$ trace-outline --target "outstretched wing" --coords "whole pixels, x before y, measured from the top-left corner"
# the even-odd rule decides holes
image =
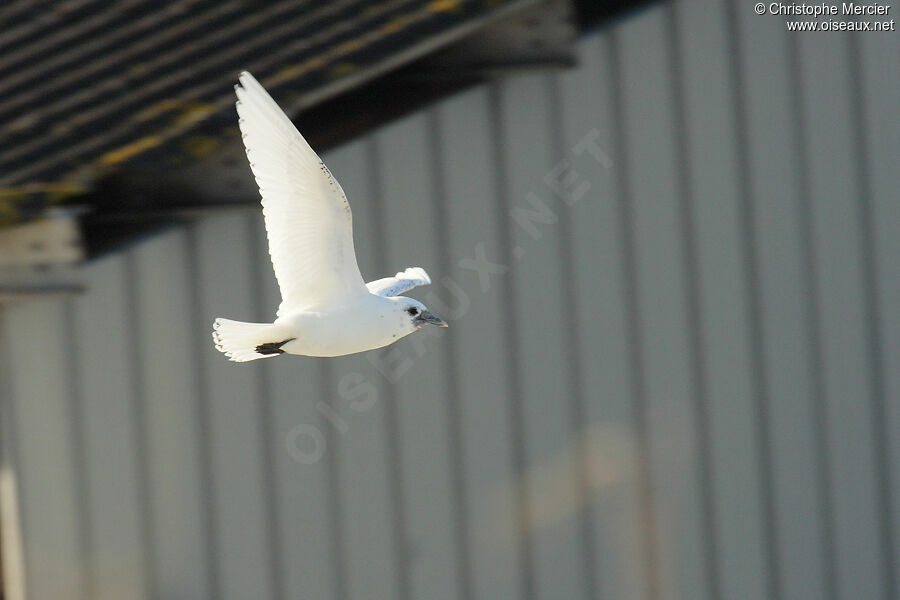
[[[431,284],[430,278],[425,270],[420,267],[411,267],[393,277],[384,278],[367,283],[366,286],[369,292],[376,295],[387,297],[392,297],[401,295],[410,290],[418,286],[427,285]]]
[[[251,167],[260,189],[271,258],[282,297],[278,312],[279,316],[303,309],[335,303],[366,292],[356,260],[352,236],[352,214],[343,190],[327,168],[272,98],[250,73],[243,71],[235,88],[238,99],[236,104],[241,132]]]

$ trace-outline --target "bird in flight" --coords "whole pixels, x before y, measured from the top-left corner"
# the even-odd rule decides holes
[[[233,361],[242,362],[277,356],[284,353],[323,357],[341,356],[386,346],[427,325],[447,327],[446,322],[433,314],[419,301],[401,295],[416,287],[432,283],[422,267],[411,267],[393,276],[365,283],[358,267],[353,243],[351,209],[339,183],[273,99],[251,74],[243,71],[235,88],[239,123],[251,168],[259,186],[271,260],[282,298],[274,323],[252,323],[216,318],[212,335],[216,348]]]

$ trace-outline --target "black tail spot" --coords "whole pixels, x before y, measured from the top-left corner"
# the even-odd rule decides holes
[[[280,348],[285,344],[297,338],[291,338],[280,342],[272,342],[260,344],[255,348],[255,352],[259,354],[265,355],[280,354],[286,352]]]

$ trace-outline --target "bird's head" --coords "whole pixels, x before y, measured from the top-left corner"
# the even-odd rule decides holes
[[[395,308],[401,315],[401,319],[405,325],[413,331],[430,324],[440,327],[449,327],[445,321],[433,314],[420,302],[414,299],[405,297],[399,297],[395,299]]]

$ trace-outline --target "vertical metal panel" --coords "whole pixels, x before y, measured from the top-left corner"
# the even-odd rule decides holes
[[[452,261],[449,276],[463,288],[469,299],[468,310],[451,324],[451,335],[456,336],[461,377],[457,383],[462,415],[463,448],[470,529],[468,533],[474,597],[483,600],[520,598],[515,505],[513,498],[510,425],[507,418],[510,400],[503,366],[510,351],[502,344],[502,318],[507,309],[499,294],[505,274],[485,272],[483,282],[471,263],[481,251],[485,260],[492,263],[506,262],[497,238],[498,219],[508,217],[491,208],[497,201],[496,169],[491,152],[489,94],[482,88],[450,99],[436,109],[440,123],[443,175],[446,181],[447,202],[445,227],[450,235],[447,251]]]
[[[407,526],[406,531],[410,573],[410,597],[453,598],[458,597],[456,554],[449,467],[446,413],[443,406],[447,400],[443,357],[446,351],[435,337],[443,338],[447,331],[427,328],[417,336],[404,339],[392,348],[411,365],[392,388],[390,401],[396,403],[400,422],[399,437],[401,441]],[[437,253],[445,251],[435,247],[433,231],[436,227],[433,202],[414,202],[415,198],[428,198],[434,194],[426,115],[422,112],[384,129],[376,138],[380,170],[380,201],[386,276],[410,266],[423,265],[434,274]],[[413,292],[412,296],[423,297],[424,292]]]
[[[710,345],[710,373],[725,401],[734,389],[737,393],[732,400],[738,410],[725,408],[724,413],[746,411],[739,419],[727,416],[733,430],[727,443],[738,452],[722,461],[732,463],[726,473],[737,478],[724,484],[731,491],[721,494],[739,508],[728,519],[737,533],[731,544],[735,555],[742,544],[745,549],[741,557],[733,556],[730,564],[723,560],[723,581],[726,595],[764,596],[777,600],[780,596],[777,549],[774,542],[774,504],[771,483],[771,439],[768,413],[770,401],[768,378],[764,356],[759,261],[756,249],[758,235],[752,195],[753,188],[750,170],[742,58],[736,4],[729,3],[724,14],[726,36],[730,39],[727,78],[731,93],[722,100],[734,106],[733,153],[735,168],[731,185],[734,189],[735,209],[739,248],[730,258],[741,262],[717,274],[725,283],[730,272],[740,273],[739,286],[743,299],[732,298],[733,306],[740,308],[740,312],[723,311],[724,321],[711,323],[710,331],[744,320],[735,330],[734,339],[725,341],[720,348]],[[710,255],[736,249],[721,238],[722,249],[709,248]],[[730,174],[726,165],[720,165],[724,173]],[[729,567],[735,577],[728,581]],[[724,358],[723,362],[714,361],[713,356]]]
[[[805,93],[814,240],[816,258],[821,269],[822,344],[824,363],[824,397],[819,399],[827,405],[828,454],[831,461],[831,490],[834,506],[838,585],[841,597],[882,598],[884,574],[880,568],[878,528],[875,497],[876,477],[872,441],[872,389],[867,374],[860,267],[860,224],[855,199],[857,190],[851,128],[846,35],[837,32],[834,36],[803,36],[800,40],[801,75]]]
[[[889,467],[889,428],[887,423],[885,370],[881,360],[884,338],[882,331],[878,277],[875,262],[876,243],[873,237],[875,232],[871,162],[866,131],[866,108],[863,98],[863,66],[859,38],[854,36],[848,40],[849,84],[852,104],[851,127],[853,132],[852,151],[856,162],[855,167],[858,188],[857,205],[859,224],[863,314],[868,370],[866,374],[870,382],[872,393],[872,439],[876,476],[875,503],[879,529],[879,557],[884,577],[884,596],[892,599],[897,596],[894,573],[897,563],[897,552],[893,534],[896,518],[892,511],[892,488]]]
[[[218,551],[220,557],[221,593],[224,598],[271,597],[271,583],[267,577],[269,556],[266,535],[259,430],[259,414],[258,379],[261,375],[260,364],[235,365],[226,361],[208,344],[203,353],[210,395],[210,436]],[[211,329],[212,318],[219,316],[248,321],[253,315],[253,280],[249,260],[252,255],[244,215],[236,214],[203,220],[197,228],[199,278],[196,283],[201,291],[201,305]]]
[[[285,597],[284,569],[281,559],[282,533],[276,453],[283,448],[272,437],[277,429],[274,417],[276,412],[271,380],[269,376],[271,366],[263,362],[260,366],[261,372],[258,381],[259,412],[258,425],[262,471],[263,508],[265,521],[265,538],[267,543],[268,569],[267,574],[272,586],[272,598],[280,599]],[[270,322],[273,312],[266,291],[270,289],[271,275],[259,266],[267,263],[268,253],[264,224],[257,213],[246,216],[246,225],[250,248],[250,272],[253,277],[252,288],[253,319],[262,322]]]
[[[559,228],[554,226],[557,216],[552,223],[531,223],[532,233],[515,217],[509,225],[512,229],[509,281],[517,298],[516,311],[510,314],[519,330],[519,358],[522,394],[517,400],[522,402],[525,457],[524,490],[527,495],[528,513],[521,525],[533,543],[535,595],[540,598],[558,595],[573,599],[584,597],[582,566],[578,558],[578,547],[575,464],[572,458],[573,445],[564,367],[571,351],[563,339],[562,318],[565,300],[558,268]],[[550,102],[544,76],[533,75],[503,80],[499,97],[503,137],[499,141],[504,152],[505,172],[509,182],[507,203],[511,216],[522,210],[536,211],[535,203],[542,203],[555,215],[557,210],[542,179],[553,165]],[[542,289],[541,295],[531,292]]]
[[[529,531],[521,525],[530,519],[530,499],[526,489],[527,481],[521,474],[525,472],[527,461],[524,439],[524,410],[520,399],[523,393],[521,373],[522,367],[519,329],[516,322],[518,307],[518,301],[510,277],[505,277],[501,289],[502,302],[504,310],[499,317],[503,327],[502,338],[507,349],[503,366],[509,398],[507,417],[509,423],[512,475],[505,484],[509,489],[513,504],[513,524],[512,531],[516,544],[518,571],[522,598],[529,600],[535,598],[535,575],[533,542]],[[501,110],[500,85],[496,83],[490,86],[489,95],[492,163],[497,172],[496,183],[497,238],[502,250],[506,271],[511,260],[512,235],[509,213],[511,209],[511,184],[504,154],[504,133]]]
[[[838,580],[842,597],[857,595],[879,597],[883,573],[879,570],[877,525],[875,511],[875,477],[870,424],[872,405],[871,382],[866,380],[867,367],[865,350],[860,262],[859,216],[854,200],[856,193],[854,163],[851,156],[850,99],[848,95],[846,37],[839,34],[827,40],[806,38],[801,41],[801,64],[806,92],[806,110],[812,198],[812,218],[816,256],[821,268],[822,333],[825,385],[823,402],[827,405],[829,454],[832,459],[831,490],[834,503]]]
[[[329,450],[337,461],[341,508],[343,516],[346,589],[345,598],[398,598],[398,582],[401,571],[403,537],[397,526],[403,515],[398,513],[393,493],[399,493],[396,470],[400,457],[392,453],[391,436],[396,424],[391,422],[393,401],[384,384],[384,378],[368,359],[371,355],[356,355],[335,360],[328,380],[321,390],[336,389],[344,381],[352,384],[373,386],[374,400],[368,396],[353,399],[340,394],[319,399],[331,406],[344,420],[346,429],[337,429],[338,424],[323,419],[322,426],[330,431],[335,444]],[[328,155],[329,164],[352,203],[354,220],[354,240],[360,267],[365,279],[371,280],[382,276],[377,254],[379,213],[374,190],[378,180],[371,163],[371,140],[349,145]]]
[[[443,411],[447,428],[446,460],[449,472],[448,477],[452,519],[451,535],[457,572],[455,580],[458,587],[457,597],[468,600],[474,597],[470,547],[471,524],[469,520],[468,488],[465,473],[463,442],[462,402],[459,393],[461,376],[458,340],[445,337],[441,373],[445,390]],[[446,251],[450,246],[451,233],[447,226],[449,209],[448,185],[443,168],[446,158],[443,146],[444,134],[437,110],[432,109],[427,112],[428,142],[434,201],[434,214],[432,220],[432,231],[436,254],[435,266],[439,272],[448,274],[441,277],[440,284],[454,292],[456,302],[451,307],[446,298],[438,302],[438,296],[433,293],[426,296],[434,311],[439,312],[446,320],[454,322],[467,311],[469,306],[465,292],[461,295],[457,294],[458,284],[449,279],[452,261]]]
[[[71,434],[71,470],[76,475],[73,484],[73,488],[76,504],[74,516],[75,518],[79,552],[81,556],[81,597],[87,599],[93,597],[96,591],[94,547],[88,475],[90,468],[87,452],[85,417],[85,399],[76,354],[71,352],[67,355],[65,379],[69,387],[69,430]],[[67,347],[74,347],[77,339],[74,298],[67,298],[62,306],[65,323],[65,330],[63,338]]]
[[[737,12],[746,113],[749,175],[752,179],[751,200],[755,211],[756,251],[759,260],[762,324],[765,347],[765,367],[768,377],[776,524],[780,562],[780,587],[783,598],[826,597],[824,533],[828,518],[817,494],[817,471],[824,457],[816,455],[815,401],[810,397],[814,388],[807,322],[816,309],[808,303],[803,281],[810,276],[809,266],[803,263],[801,199],[803,192],[796,167],[796,116],[789,107],[792,101],[790,63],[781,58],[790,53],[783,23],[778,19],[759,19],[740,8]]]
[[[622,287],[624,310],[623,317],[627,357],[627,370],[631,392],[629,400],[633,423],[635,442],[634,474],[637,484],[636,511],[641,562],[641,572],[638,580],[641,586],[641,597],[657,599],[660,595],[659,555],[657,525],[650,473],[646,409],[645,361],[641,346],[641,328],[636,267],[637,262],[633,206],[633,190],[629,175],[632,164],[628,149],[625,125],[625,97],[621,38],[614,31],[607,40],[611,80],[613,84],[612,119],[614,123],[612,148],[619,165],[616,175],[618,209],[616,226],[622,241]]]
[[[385,381],[385,394],[388,399],[384,406],[384,420],[387,445],[388,471],[390,479],[389,498],[392,509],[392,539],[394,554],[397,559],[394,580],[396,587],[396,597],[400,600],[406,600],[412,597],[411,566],[412,550],[409,540],[409,524],[406,488],[406,463],[403,459],[404,448],[402,435],[401,408],[395,400],[396,393],[395,385],[404,374],[403,370],[411,364],[394,347],[370,353],[370,357],[376,360]],[[382,165],[382,151],[376,135],[367,144],[367,163],[372,191],[371,198],[374,210],[374,218],[370,221],[374,231],[372,251],[377,271],[386,270],[387,261],[389,220],[391,216],[386,207],[385,190],[385,170]]]
[[[154,533],[157,529],[155,509],[150,500],[151,478],[151,460],[149,456],[146,399],[147,383],[144,379],[143,363],[145,346],[140,343],[127,345],[125,357],[130,365],[131,385],[131,424],[130,431],[132,438],[130,446],[134,459],[135,476],[135,509],[139,515],[138,532],[142,564],[144,596],[151,598],[158,596],[156,588],[157,580],[156,552],[154,545]],[[130,327],[131,335],[138,340],[144,340],[144,329],[147,324],[140,319],[139,312],[140,301],[137,286],[137,267],[133,252],[124,254],[124,262],[125,278],[123,284],[126,319]]]
[[[71,470],[72,437],[69,426],[70,408],[67,404],[66,381],[64,377],[48,377],[47,372],[66,374],[65,319],[62,302],[50,300],[25,304],[3,310],[4,355],[13,378],[10,384],[11,400],[9,413],[17,433],[17,478],[21,511],[27,595],[29,599],[42,600],[80,596],[84,580],[77,516],[74,478],[84,475]]]
[[[327,490],[329,501],[328,510],[326,514],[331,534],[330,556],[332,569],[330,582],[334,590],[333,595],[337,598],[348,597],[347,573],[349,568],[346,547],[348,543],[345,536],[344,517],[344,500],[341,493],[341,484],[339,467],[341,458],[338,451],[337,436],[346,432],[329,419],[330,427],[324,427],[328,446],[335,450],[326,454],[327,461],[325,467],[329,473]],[[334,387],[329,381],[334,375],[334,370],[329,363],[322,361],[321,372],[317,393],[323,400],[316,404],[316,408],[322,412],[321,424],[326,420],[326,414],[321,410],[327,399],[334,398]],[[375,542],[385,542],[376,538]]]
[[[701,31],[718,30],[709,27],[702,17],[715,18],[715,13],[691,14],[691,6],[670,4],[667,22],[672,75],[675,134],[681,145],[676,152],[677,178],[675,184],[680,202],[680,222],[683,237],[681,254],[685,276],[687,310],[690,344],[688,353],[697,441],[695,452],[697,462],[700,510],[705,517],[700,521],[703,550],[702,568],[706,596],[715,598],[721,595],[720,555],[717,549],[718,530],[713,481],[711,396],[712,384],[706,350],[711,346],[702,306],[709,303],[708,292],[702,284],[709,280],[710,256],[705,251],[705,239],[718,234],[727,236],[733,228],[734,201],[725,204],[725,220],[713,210],[713,226],[707,229],[710,188],[719,193],[729,171],[711,181],[698,180],[694,167],[710,156],[717,157],[721,146],[711,153],[704,143],[706,131],[698,132],[697,111],[711,108],[697,106],[706,96],[696,94],[698,88],[709,84],[705,81],[697,82],[710,69],[721,79],[723,70],[721,63],[705,64],[706,54],[696,57],[696,46],[721,44],[721,40],[695,36],[690,24],[699,21]],[[711,122],[713,128],[721,127],[722,113],[714,110]],[[723,262],[734,261],[734,247]],[[698,57],[703,68],[692,69]]]
[[[213,401],[207,367],[206,352],[208,341],[203,340],[203,335],[207,330],[202,292],[197,284],[201,279],[199,252],[199,224],[192,223],[186,227],[186,268],[189,281],[194,282],[189,288],[190,294],[189,316],[191,323],[190,331],[191,364],[194,374],[191,381],[193,394],[193,410],[199,468],[197,486],[201,497],[203,546],[207,561],[206,579],[209,599],[221,596],[222,577],[217,525],[218,513],[215,497],[215,482],[213,464],[213,451],[211,439]]]
[[[640,435],[645,435],[657,528],[659,593],[661,597],[701,597],[703,582],[701,570],[703,549],[700,537],[697,465],[695,461],[695,427],[691,405],[690,373],[683,348],[688,344],[683,266],[679,260],[682,242],[675,193],[671,187],[675,177],[673,116],[670,108],[665,39],[665,12],[655,8],[640,18],[624,24],[615,36],[620,40],[622,101],[624,106],[624,137],[628,140],[627,172],[634,230],[637,303],[645,396],[634,409],[642,411]]]
[[[0,552],[3,558],[3,593],[12,600],[26,600],[25,579],[25,562],[22,532],[22,523],[19,491],[21,475],[19,471],[17,431],[12,406],[14,399],[11,384],[12,376],[10,361],[6,357],[9,351],[3,344],[4,315],[0,312]],[[81,598],[88,597],[82,593]]]
[[[133,342],[125,291],[125,258],[119,255],[96,262],[86,270],[86,281],[94,294],[76,299],[74,319],[77,337],[71,350],[76,355],[83,402],[83,432],[88,465],[87,487],[91,513],[92,565],[93,594],[94,598],[145,597],[148,579],[143,534],[140,489],[136,449],[136,422],[132,404],[134,367],[129,360],[129,347]]]
[[[199,486],[200,470],[192,396],[194,389],[192,382],[197,375],[192,368],[190,336],[190,288],[193,284],[188,275],[186,232],[180,229],[164,234],[129,251],[132,256],[129,266],[133,270],[132,311],[132,331],[139,332],[142,351],[134,368],[142,373],[144,413],[147,432],[147,459],[150,466],[149,481],[149,501],[154,519],[151,545],[154,552],[154,586],[159,596],[201,598],[208,596],[206,573],[208,560],[203,543],[202,517],[203,505]]]
[[[900,272],[896,267],[896,259],[900,254],[900,215],[897,198],[896,166],[900,163],[900,119],[897,114],[900,103],[900,81],[895,75],[900,72],[900,38],[896,35],[861,36],[860,51],[861,88],[859,92],[864,113],[863,133],[868,150],[870,188],[872,200],[872,234],[875,286],[879,311],[878,317],[882,339],[880,359],[884,375],[884,422],[875,425],[884,428],[887,449],[886,472],[880,473],[882,484],[887,486],[887,506],[883,507],[892,517],[893,531],[886,532],[893,536],[894,564],[888,566],[888,576],[894,576],[893,590],[900,590],[900,566],[897,555],[900,545],[900,430],[900,370],[895,367],[900,364],[900,312],[896,307],[900,306]]]
[[[597,582],[594,571],[595,561],[595,548],[593,530],[593,507],[589,502],[589,483],[591,475],[591,450],[580,438],[586,434],[584,426],[587,415],[586,405],[588,401],[583,384],[583,373],[588,362],[587,357],[578,352],[582,345],[580,324],[570,317],[571,313],[582,314],[583,299],[575,295],[574,242],[572,238],[572,222],[567,214],[557,220],[558,262],[561,292],[566,299],[558,308],[561,324],[561,333],[567,344],[568,351],[563,366],[565,383],[560,392],[568,403],[569,437],[572,441],[567,458],[573,462],[575,484],[570,511],[576,533],[578,548],[575,553],[581,563],[582,597],[596,598]],[[548,96],[549,125],[551,130],[551,147],[560,159],[544,177],[544,182],[553,192],[551,200],[562,208],[574,202],[578,196],[576,191],[558,187],[559,168],[569,159],[565,140],[562,97],[559,77],[554,73],[544,79]],[[564,171],[570,176],[574,172]]]
[[[283,361],[273,359],[262,362],[263,376],[267,381],[272,408],[269,438],[264,441],[271,445],[275,480],[275,515],[280,543],[277,556],[283,576],[283,598],[338,598],[335,587],[336,566],[335,550],[340,544],[329,517],[336,503],[332,494],[331,477],[337,476],[328,472],[329,460],[321,459],[311,463],[303,460],[314,458],[317,452],[316,441],[307,431],[325,433],[315,404],[321,399],[318,393],[321,377],[316,361]],[[267,264],[268,250],[262,217],[253,215],[257,231],[256,240],[259,259],[257,280],[261,286],[261,313],[254,318],[272,320],[281,299],[271,267]],[[324,448],[325,452],[336,453],[335,448]]]
[[[591,450],[591,487],[594,523],[595,573],[597,598],[640,599],[641,566],[633,419],[630,401],[632,392],[628,372],[624,300],[622,285],[623,236],[618,230],[616,173],[622,168],[615,146],[610,59],[605,40],[600,36],[592,36],[580,45],[579,68],[564,73],[560,80],[561,86],[565,156],[590,188],[575,204],[562,209],[570,220],[574,246],[573,265],[575,280],[573,294],[582,299],[578,324],[582,332],[579,351],[586,361],[581,384],[587,401],[584,428],[585,442]],[[600,147],[602,163],[587,150],[577,151],[586,139]]]

